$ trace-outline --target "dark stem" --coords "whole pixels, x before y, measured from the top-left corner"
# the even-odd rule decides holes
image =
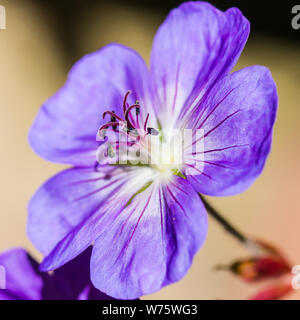
[[[249,239],[244,235],[221,215],[216,209],[212,207],[210,203],[200,194],[199,195],[203,202],[208,212],[217,222],[221,224],[226,231],[233,236],[239,241],[244,244],[248,243]]]

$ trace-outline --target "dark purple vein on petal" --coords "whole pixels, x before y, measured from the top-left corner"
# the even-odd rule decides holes
[[[229,119],[233,117],[235,115],[241,111],[243,110],[241,109],[239,109],[227,116],[220,122],[214,127],[202,136],[192,143],[192,145],[196,144],[198,142],[209,135],[213,132]]]
[[[169,187],[167,185],[166,188],[168,192],[171,196],[173,199],[181,209],[186,216],[187,216],[187,214],[184,208],[178,200],[171,191]]]
[[[215,111],[221,104],[231,93],[232,91],[236,89],[237,88],[233,88],[216,104],[205,118],[199,126],[198,127],[197,125],[198,129],[202,127],[204,124]],[[200,120],[206,110],[208,109],[206,108],[205,108],[202,113],[200,117],[199,118]]]

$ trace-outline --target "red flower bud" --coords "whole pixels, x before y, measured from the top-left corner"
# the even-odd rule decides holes
[[[281,283],[283,284],[275,285],[266,289],[264,289],[259,292],[251,297],[250,296],[250,300],[276,300],[280,299],[291,291],[292,291],[292,287],[291,283]]]
[[[272,247],[261,242],[256,243],[261,247],[263,254],[238,260],[234,262],[228,266],[218,266],[217,268],[218,270],[223,269],[229,270],[235,274],[239,276],[246,281],[256,281],[263,280],[268,278],[279,277],[290,272],[291,270],[291,266],[279,252],[278,250]]]

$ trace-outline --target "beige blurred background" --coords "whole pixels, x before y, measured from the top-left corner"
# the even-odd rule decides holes
[[[15,246],[24,246],[37,258],[41,258],[28,239],[25,232],[28,201],[40,184],[57,172],[63,169],[63,166],[50,163],[38,157],[30,148],[27,142],[27,134],[40,105],[61,87],[64,82],[68,70],[65,59],[52,28],[45,24],[45,11],[27,1],[9,0],[0,3],[6,7],[7,19],[7,30],[0,30],[0,153],[0,251]],[[264,172],[249,190],[240,195],[226,198],[210,198],[211,202],[229,219],[247,234],[273,242],[284,251],[293,264],[300,264],[300,204],[299,200],[300,162],[300,63],[299,59],[300,47],[291,41],[285,41],[259,35],[251,38],[238,64],[237,69],[250,65],[261,64],[269,67],[277,84],[280,102],[278,116],[275,128],[272,152],[267,162]],[[196,256],[191,269],[183,280],[145,298],[154,299],[245,299],[262,286],[247,285],[226,272],[214,272],[214,265],[222,263],[228,263],[236,258],[247,256],[248,251],[226,233],[210,218],[208,238],[204,246]],[[134,48],[148,61],[154,32],[164,18],[162,14],[134,8],[129,5],[107,5],[83,14],[77,25],[78,47],[81,55],[97,49],[110,42],[119,42]],[[295,292],[289,299],[300,299],[300,292]]]

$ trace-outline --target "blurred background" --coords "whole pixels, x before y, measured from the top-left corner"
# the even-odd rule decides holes
[[[28,239],[25,232],[28,201],[40,184],[57,172],[62,170],[63,166],[50,163],[36,156],[27,144],[27,134],[41,104],[61,87],[72,64],[82,56],[111,42],[118,42],[134,48],[149,62],[152,39],[156,30],[170,9],[179,5],[182,1],[162,0],[134,1],[48,0],[0,0],[0,4],[6,7],[6,30],[0,30],[0,189],[0,251],[15,246],[25,246],[36,258],[41,258]],[[279,97],[279,111],[274,133],[273,148],[263,173],[250,189],[241,195],[225,198],[210,198],[211,203],[231,221],[247,234],[272,242],[282,249],[293,264],[300,264],[300,205],[299,200],[300,158],[300,31],[291,27],[292,7],[298,2],[280,1],[209,1],[222,10],[236,5],[251,22],[251,35],[244,51],[235,69],[257,64],[269,66],[278,87]],[[196,256],[192,267],[183,280],[145,298],[150,299],[244,299],[258,290],[262,285],[247,285],[227,272],[215,272],[214,266],[221,263],[228,263],[235,259],[248,255],[247,251],[210,218],[208,238],[204,246]],[[295,291],[288,299],[300,299],[300,292]]]

